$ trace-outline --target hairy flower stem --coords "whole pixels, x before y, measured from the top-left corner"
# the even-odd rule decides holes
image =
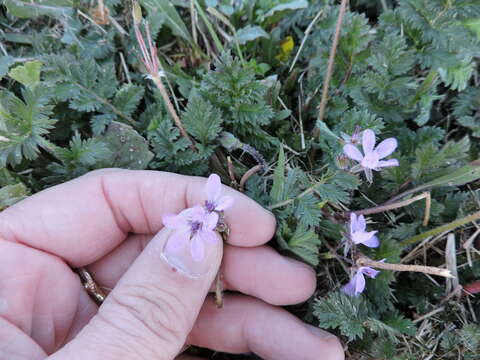
[[[187,139],[190,143],[190,147],[193,151],[197,151],[194,140],[191,138],[185,130],[179,117],[176,112],[165,87],[162,82],[160,76],[156,75],[151,77],[153,82],[159,90],[162,97],[165,102],[167,109],[172,117],[182,136]]]
[[[357,215],[367,215],[384,212],[403,207],[407,206],[417,201],[425,199],[426,202],[424,218],[423,222],[423,226],[427,226],[429,221],[430,216],[431,202],[431,197],[430,192],[425,192],[410,199],[405,200],[398,202],[390,204],[376,206],[368,209],[359,210],[353,212]]]
[[[185,130],[177,113],[170,99],[170,97],[161,79],[160,62],[158,56],[157,49],[152,40],[148,24],[143,21],[145,29],[147,42],[144,39],[139,26],[142,22],[142,14],[140,5],[134,1],[132,11],[134,29],[137,41],[140,47],[142,55],[142,61],[145,66],[150,78],[159,90],[162,97],[166,105],[167,109],[179,130],[182,137],[186,138],[189,142],[189,146],[193,151],[197,151],[194,140],[191,138]]]
[[[450,271],[451,270],[434,267],[418,265],[409,265],[386,263],[372,260],[366,257],[360,257],[356,262],[357,266],[369,267],[387,270],[396,271],[401,271],[418,272],[423,273],[440,276],[448,278],[453,278],[453,276]]]

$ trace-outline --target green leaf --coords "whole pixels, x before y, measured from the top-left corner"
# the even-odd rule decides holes
[[[446,175],[437,178],[431,181],[419,186],[414,189],[410,190],[409,193],[418,192],[430,188],[441,186],[460,186],[475,181],[480,178],[480,158],[460,168],[453,171]]]
[[[471,61],[464,61],[454,66],[452,66],[445,68],[438,68],[438,72],[443,82],[453,90],[463,91],[466,88],[475,68],[475,64]]]
[[[296,229],[291,239],[287,241],[287,249],[291,251],[302,259],[308,263],[313,266],[317,266],[319,262],[318,256],[319,246],[321,245],[321,241],[317,234],[310,228],[306,227],[300,224]]]
[[[185,24],[178,13],[173,4],[171,0],[140,0],[140,3],[147,8],[149,12],[162,14],[165,18],[166,24],[172,31],[176,35],[181,37],[191,43],[193,43],[192,38]]]
[[[9,75],[10,77],[19,82],[23,85],[31,89],[33,89],[40,81],[40,71],[43,64],[39,61],[31,61],[21,65],[17,66],[10,70]]]
[[[480,39],[480,18],[475,18],[477,19],[469,19],[463,22],[464,26],[468,28],[471,31]]]
[[[11,56],[1,56],[0,59],[0,80],[6,75],[8,71],[10,66],[15,62],[15,58]]]
[[[187,132],[192,135],[204,145],[211,144],[216,139],[217,139],[222,129],[222,119],[220,110],[215,108],[206,100],[196,94],[191,96],[185,112],[183,113],[182,118],[183,123]]]
[[[22,92],[23,96],[23,100],[19,98],[7,91],[0,91],[0,167],[4,167],[6,164],[15,165],[20,163],[23,159],[32,160],[37,158],[40,148],[51,149],[51,143],[47,140],[46,136],[54,126],[57,120],[51,118],[52,112],[52,107],[49,103],[51,96],[50,89],[40,84],[36,86],[31,90],[25,87]]]
[[[108,148],[111,152],[111,156],[103,162],[103,167],[117,167],[131,169],[145,169],[153,157],[153,153],[149,151],[148,142],[130,126],[119,122],[112,122],[107,129],[106,134],[97,136],[96,139],[100,140],[107,145]]]
[[[249,41],[252,41],[261,38],[269,38],[269,34],[259,26],[255,26],[249,25],[245,27],[238,30],[237,30],[236,34],[238,42],[243,45]]]
[[[295,10],[300,9],[307,8],[309,4],[307,0],[294,0],[292,1],[284,2],[277,5],[270,9],[264,16],[264,18],[267,18],[273,16],[276,12],[288,10]]]
[[[278,158],[277,165],[274,171],[273,180],[273,184],[270,193],[270,197],[272,201],[272,205],[282,200],[284,195],[285,177],[285,156],[284,151],[281,145],[279,152]]]
[[[7,185],[1,188],[0,189],[0,210],[2,210],[9,206],[10,206],[28,196],[28,190],[26,186],[22,183],[18,183],[13,185]]]
[[[369,313],[368,306],[365,300],[362,296],[356,297],[349,296],[341,292],[337,291],[324,298],[315,300],[313,313],[318,319],[323,328],[340,329],[342,334],[352,340],[361,339],[365,332],[364,324],[369,318]]]
[[[141,86],[130,84],[124,84],[118,91],[115,95],[114,99],[112,104],[120,111],[126,115],[130,116],[136,109],[140,101],[143,97],[144,93],[144,88]]]
[[[24,0],[4,0],[3,3],[11,15],[21,18],[30,18],[45,15],[54,17],[71,16],[73,15],[73,9],[69,6],[73,6],[73,0],[38,0],[34,1]]]

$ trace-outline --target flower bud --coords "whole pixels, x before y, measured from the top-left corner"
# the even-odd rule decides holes
[[[138,2],[134,1],[132,7],[132,13],[135,26],[136,25],[140,24],[140,23],[142,19],[142,12],[141,7]]]

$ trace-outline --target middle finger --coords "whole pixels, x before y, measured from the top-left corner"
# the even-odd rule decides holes
[[[259,298],[273,305],[289,305],[304,301],[312,295],[315,289],[316,281],[315,274],[312,268],[300,262],[280,255],[269,247],[263,246],[248,248],[243,248],[225,244],[222,269],[224,285],[226,289],[237,291]],[[133,234],[114,250],[88,267],[93,277],[99,285],[110,289],[114,287],[117,282],[153,236]]]

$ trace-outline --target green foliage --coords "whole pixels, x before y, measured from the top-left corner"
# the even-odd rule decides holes
[[[31,160],[36,159],[39,154],[40,148],[49,150],[52,144],[47,140],[46,136],[54,126],[56,120],[51,118],[52,112],[52,107],[49,103],[51,98],[50,91],[47,87],[38,85],[33,90],[26,88],[22,90],[22,98],[17,97],[13,93],[6,91],[0,91],[0,167],[4,167],[8,164],[13,165],[19,164],[24,159]]]
[[[455,299],[445,292],[444,279],[407,272],[382,271],[375,279],[367,279],[366,289],[360,297],[349,297],[337,290],[354,274],[358,255],[393,263],[444,266],[445,238],[439,235],[428,240],[422,250],[408,244],[407,239],[426,236],[430,230],[478,212],[480,168],[480,92],[479,79],[480,2],[460,0],[351,1],[344,16],[332,70],[324,116],[319,119],[319,108],[341,2],[330,0],[191,1],[194,11],[182,1],[140,0],[159,57],[162,79],[172,105],[167,107],[154,82],[146,75],[132,25],[130,2],[106,0],[110,22],[102,23],[95,15],[95,3],[66,0],[4,0],[1,5],[0,64],[0,210],[44,188],[76,177],[96,168],[115,167],[167,171],[204,176],[214,172],[273,212],[277,220],[277,231],[269,246],[316,267],[318,285],[314,300],[298,307],[298,313],[341,335],[353,359],[458,359],[458,350],[466,360],[478,357],[479,297]],[[374,171],[373,184],[366,182],[362,172],[350,172],[356,162],[345,157],[342,146],[367,128],[375,131],[377,143],[392,136],[398,140],[398,148],[389,158],[397,158],[400,166]],[[353,245],[348,238],[349,212],[406,200],[426,191],[431,195],[429,224],[424,225],[425,200],[385,211],[376,209],[367,216],[367,231],[378,231],[380,246],[375,249]],[[475,240],[469,241],[477,228],[467,224],[455,230],[460,285],[478,280],[480,265]],[[183,134],[170,113],[173,107],[187,135]],[[416,326],[411,321],[442,307]]]

